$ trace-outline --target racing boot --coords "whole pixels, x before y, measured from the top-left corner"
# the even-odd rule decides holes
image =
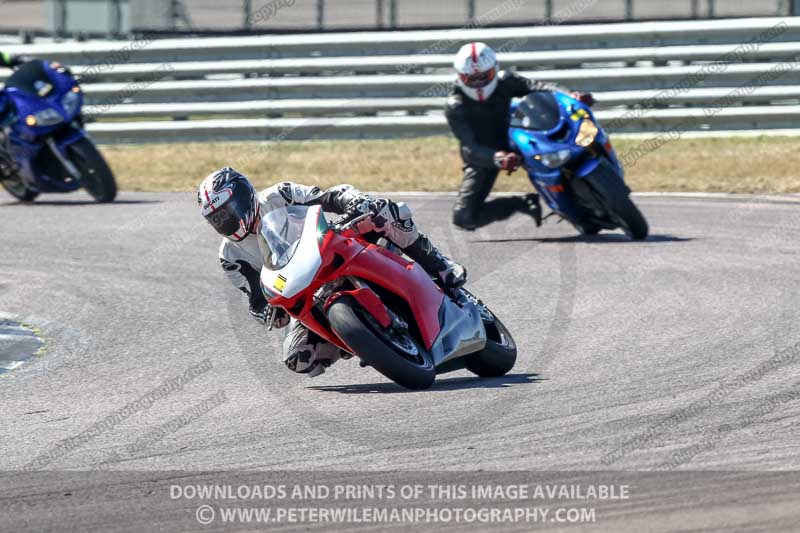
[[[417,263],[442,286],[448,288],[454,288],[461,287],[466,281],[467,275],[466,268],[443,255],[439,251],[432,243],[425,234],[420,233],[418,238],[409,246],[403,249],[404,253]]]

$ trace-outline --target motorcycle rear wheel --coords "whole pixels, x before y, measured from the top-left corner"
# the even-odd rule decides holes
[[[330,306],[327,313],[333,331],[367,364],[395,383],[409,389],[416,390],[427,389],[434,383],[436,372],[431,355],[409,335],[392,342],[387,332],[383,331],[360,307],[356,300],[345,295]]]
[[[487,341],[485,346],[481,351],[465,356],[465,365],[468,370],[481,377],[499,377],[508,373],[515,366],[517,355],[517,347],[510,333],[503,323],[490,311],[484,307],[486,314],[482,313],[482,317],[487,334]]]
[[[5,190],[21,202],[33,202],[40,192],[32,191],[27,188],[20,178],[8,178],[0,182]]]

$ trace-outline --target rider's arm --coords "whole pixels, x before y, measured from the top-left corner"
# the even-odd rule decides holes
[[[346,210],[349,203],[355,199],[367,197],[365,193],[361,192],[353,186],[344,184],[335,186],[323,191],[319,187],[303,185],[290,182],[283,182],[269,188],[263,193],[272,207],[280,207],[288,205],[320,205],[323,211],[342,215]]]
[[[260,272],[247,261],[233,243],[227,239],[223,239],[219,251],[220,264],[227,276],[234,286],[249,296],[250,309],[263,309],[267,303],[260,287]]]
[[[487,146],[482,145],[477,142],[474,132],[465,115],[465,110],[463,104],[463,96],[460,94],[451,94],[447,99],[445,109],[445,115],[451,130],[460,143],[462,157],[465,163],[478,167],[489,168],[495,167],[494,158],[494,154],[495,150]]]
[[[555,83],[528,79],[510,71],[501,71],[497,76],[510,88],[512,96],[519,97],[524,96],[535,91],[554,91],[563,92],[568,94],[572,91]]]
[[[0,67],[13,68],[18,66],[26,62],[27,60],[24,56],[15,56],[10,54],[6,52],[0,52]]]

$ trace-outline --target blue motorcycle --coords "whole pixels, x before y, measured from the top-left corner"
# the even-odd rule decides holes
[[[114,200],[117,190],[115,179],[108,165],[84,130],[81,109],[84,101],[81,89],[69,70],[57,63],[34,60],[22,65],[8,78],[0,95],[0,104],[4,99],[8,110],[5,122],[6,134],[2,136],[8,165],[0,180],[0,184],[12,195],[22,201],[31,202],[42,192],[70,192],[83,187],[97,202],[110,202]]]
[[[596,234],[602,229],[622,229],[630,237],[637,240],[645,239],[648,234],[648,222],[630,198],[630,190],[624,182],[624,171],[618,160],[607,135],[598,124],[590,108],[565,93],[538,91],[512,103],[509,136],[511,147],[523,156],[523,165],[539,195],[554,213],[567,220],[582,234]]]

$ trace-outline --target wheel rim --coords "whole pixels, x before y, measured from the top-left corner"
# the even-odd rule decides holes
[[[429,366],[428,362],[420,351],[417,345],[409,335],[392,335],[378,324],[372,316],[365,312],[359,311],[359,315],[366,321],[372,330],[378,337],[389,345],[401,356],[415,365],[424,367]]]
[[[80,170],[81,176],[80,183],[93,197],[101,196],[106,193],[104,185],[100,180],[95,179],[96,169],[88,165],[86,159],[80,149],[73,147],[70,151],[73,156],[75,166]]]

